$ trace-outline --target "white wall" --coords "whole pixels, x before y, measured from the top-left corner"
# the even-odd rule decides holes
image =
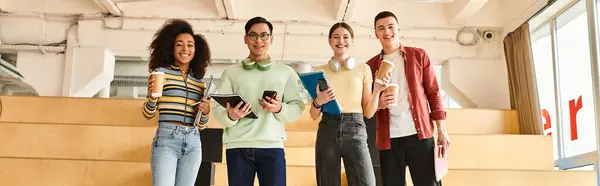
[[[51,53],[47,54],[43,54],[38,52],[19,52],[17,62],[18,60],[17,70],[24,76],[26,83],[27,83],[37,90],[40,96],[61,96],[62,94],[64,67],[65,56],[61,54],[55,54]]]
[[[91,97],[103,89],[110,87],[110,82],[114,79],[115,65],[115,57],[109,50],[102,48],[94,48],[82,47],[80,48],[75,48],[73,56],[75,56],[73,69],[72,83],[70,89],[70,96],[77,97]]]
[[[97,13],[102,9],[90,0],[9,0],[5,7],[12,15],[0,17],[0,36],[5,44],[29,43],[36,44],[58,43],[66,40],[67,33],[70,33],[69,45],[73,48],[100,48],[109,50],[116,56],[137,56],[148,57],[147,47],[155,31],[168,17],[177,17],[188,18],[197,32],[204,34],[209,41],[214,58],[225,59],[241,59],[247,56],[247,49],[243,42],[243,26],[246,19],[260,15],[273,21],[275,26],[274,35],[274,42],[270,49],[272,57],[279,60],[308,62],[314,65],[326,62],[332,54],[327,42],[327,33],[331,24],[336,23],[336,16],[341,15],[352,24],[356,34],[356,40],[351,54],[360,61],[365,61],[378,53],[382,49],[374,36],[373,27],[373,18],[380,11],[389,10],[397,14],[400,24],[403,44],[426,49],[434,64],[441,64],[449,60],[452,66],[449,79],[456,87],[457,92],[464,94],[467,101],[484,108],[507,108],[508,92],[508,85],[504,77],[492,77],[481,73],[496,68],[506,68],[496,65],[504,61],[501,41],[507,22],[518,22],[531,5],[541,0],[509,0],[488,0],[479,11],[474,11],[461,25],[449,24],[448,9],[452,4],[444,3],[409,3],[390,0],[352,2],[350,7],[338,7],[349,3],[335,0],[327,1],[316,0],[298,1],[286,1],[272,0],[232,1],[233,5],[234,15],[225,13],[222,6],[212,0],[182,0],[164,1],[154,0],[116,4],[125,14],[120,18],[100,18]],[[457,32],[463,26],[470,26],[493,31],[497,37],[488,42],[482,42],[475,46],[461,46],[455,41]],[[499,91],[489,92],[480,92],[477,84],[469,83],[470,79],[462,77],[469,77],[488,81],[497,86]],[[216,64],[210,67],[208,75],[220,76],[222,68],[231,64]],[[73,61],[67,56],[67,64],[84,64],[85,58],[76,57]],[[146,73],[147,64],[141,64],[132,72]],[[269,11],[255,11],[267,5],[276,7]],[[116,68],[116,74],[124,75],[130,72]],[[221,20],[222,17],[233,17],[240,20]],[[451,61],[454,59],[469,59],[463,62]],[[337,12],[341,9],[346,10],[346,14]],[[495,101],[484,101],[482,97],[488,98]],[[47,13],[42,15],[31,12],[40,12]],[[66,32],[73,27],[76,31]],[[34,63],[20,61],[18,63]]]
[[[456,99],[458,103],[465,102],[469,104],[471,103],[475,105],[465,105],[471,107],[485,108],[508,109],[510,108],[510,97],[508,86],[508,77],[506,63],[504,60],[478,60],[452,59],[445,64],[448,69],[449,70],[443,73],[448,73],[450,79],[449,83],[452,85],[444,85],[447,86],[453,86],[460,92],[454,92],[449,90],[445,90],[449,95],[453,96],[453,94],[462,94],[470,100],[460,100],[461,95],[457,95]]]

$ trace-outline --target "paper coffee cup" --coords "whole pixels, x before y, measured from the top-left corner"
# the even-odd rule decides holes
[[[388,92],[392,92],[394,95],[394,100],[395,100],[397,101],[389,105],[393,106],[397,106],[398,105],[397,103],[398,99],[399,85],[397,84],[389,84],[387,89],[384,91]]]
[[[161,97],[165,80],[164,73],[165,72],[155,72],[157,71],[153,72],[152,71],[151,75],[154,80],[154,87],[151,93],[151,96],[155,98]]]
[[[390,61],[386,60],[382,60],[382,62],[376,75],[376,83],[383,84],[383,79],[387,73],[392,72],[395,66],[395,64]]]

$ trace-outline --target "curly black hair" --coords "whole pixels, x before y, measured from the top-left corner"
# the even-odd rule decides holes
[[[186,33],[192,35],[195,41],[195,54],[189,65],[191,75],[201,80],[204,76],[206,71],[206,67],[210,65],[211,57],[210,49],[206,40],[202,35],[195,35],[192,27],[187,21],[180,19],[169,19],[162,26],[155,34],[152,42],[149,47],[150,52],[149,63],[149,71],[151,72],[160,67],[164,67],[166,68],[175,63],[174,54],[174,45],[176,37],[180,34]]]
[[[190,66],[193,67],[197,67],[193,69],[197,72],[197,76],[193,76],[195,77],[199,79],[200,79],[204,78],[206,71],[207,65],[208,67],[211,63],[211,53],[209,45],[205,37],[201,34],[195,34],[193,36],[195,44],[195,54],[193,59],[191,62]]]

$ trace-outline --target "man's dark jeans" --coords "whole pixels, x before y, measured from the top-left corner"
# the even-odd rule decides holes
[[[284,150],[280,148],[237,148],[235,149],[226,149],[226,156],[228,176],[228,181],[230,186],[253,186],[254,184],[255,174],[257,174],[260,186],[286,186],[286,163]]]
[[[383,186],[402,186],[406,185],[406,168],[408,165],[413,185],[416,186],[441,186],[441,181],[436,181],[434,163],[434,138],[431,138],[419,140],[417,134],[409,136],[396,138],[391,138],[391,149],[387,150],[380,150],[379,153],[381,165],[381,173]]]
[[[324,114],[318,128],[316,147],[316,168],[317,182],[319,186],[340,186],[341,158],[343,158],[345,168],[349,186],[376,186],[375,176],[367,143],[367,135],[366,126],[362,114],[358,113],[346,113],[348,114],[334,115]]]

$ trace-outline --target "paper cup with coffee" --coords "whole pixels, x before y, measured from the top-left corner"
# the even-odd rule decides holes
[[[384,84],[383,79],[387,73],[392,72],[395,66],[396,65],[392,62],[384,59],[382,61],[378,71],[377,72],[375,82],[380,84]]]
[[[154,86],[152,91],[151,94],[152,97],[157,98],[162,96],[163,86],[164,86],[165,78],[164,72],[160,72],[154,71],[156,72],[152,72],[151,75],[154,80],[153,82]]]
[[[387,89],[384,91],[393,93],[394,100],[397,100],[393,103],[389,105],[391,106],[397,106],[398,96],[399,89],[399,85],[397,84],[389,84]]]

